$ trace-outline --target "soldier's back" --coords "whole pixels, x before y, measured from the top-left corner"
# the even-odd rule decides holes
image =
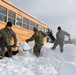
[[[42,31],[38,31],[37,33],[36,31],[36,36],[35,41],[36,43],[40,43],[43,44],[44,39],[43,41],[44,37],[45,37],[43,32]]]

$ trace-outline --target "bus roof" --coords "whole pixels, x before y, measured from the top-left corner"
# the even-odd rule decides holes
[[[17,7],[12,3],[7,0],[1,0],[4,2],[10,5],[23,13],[27,15],[40,22],[43,24],[45,24],[47,27],[48,25],[43,22],[44,21],[39,20],[35,17],[30,14],[29,14],[23,10]]]

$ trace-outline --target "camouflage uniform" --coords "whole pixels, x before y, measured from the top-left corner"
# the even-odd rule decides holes
[[[58,44],[60,47],[60,51],[63,52],[63,44],[65,35],[69,37],[70,37],[70,34],[65,31],[61,30],[57,32],[56,35],[56,39],[54,43],[54,46],[51,48],[54,49],[57,47]]]
[[[0,30],[0,45],[1,49],[0,54],[1,56],[5,56],[4,55],[7,49],[8,55],[8,57],[12,57],[12,48],[9,46],[11,45],[10,41],[13,36],[14,40],[14,45],[16,45],[17,41],[16,35],[12,29],[9,30],[6,26],[5,28],[4,28]]]
[[[44,43],[44,40],[43,40],[46,35],[46,34],[41,31],[36,31],[38,32],[35,32],[31,38],[26,40],[27,42],[30,41],[35,40],[35,45],[33,49],[34,54],[37,56],[39,56],[41,49]]]

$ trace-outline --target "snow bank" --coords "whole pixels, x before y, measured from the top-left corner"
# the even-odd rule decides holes
[[[29,46],[32,48],[28,51],[24,51],[20,49],[19,53],[11,58],[9,58],[5,57],[4,59],[0,60],[0,75],[76,75],[76,69],[75,71],[76,67],[76,46],[72,44],[68,44],[64,45],[64,50],[62,54],[60,51],[58,46],[55,50],[51,50],[51,48],[53,44],[47,43],[46,42],[42,48],[41,55],[40,57],[37,57],[33,54],[32,49],[34,45],[34,44],[35,43],[31,42],[27,44],[31,45]]]

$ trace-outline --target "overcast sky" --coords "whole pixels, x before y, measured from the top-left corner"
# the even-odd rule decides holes
[[[47,26],[50,26],[50,29],[51,27],[54,34],[55,35],[57,31],[57,27],[60,26],[62,27],[62,29],[70,33],[71,35],[71,37],[75,37],[76,39],[76,0],[8,0],[11,2],[16,6],[21,9],[35,17],[40,20],[49,25]]]

